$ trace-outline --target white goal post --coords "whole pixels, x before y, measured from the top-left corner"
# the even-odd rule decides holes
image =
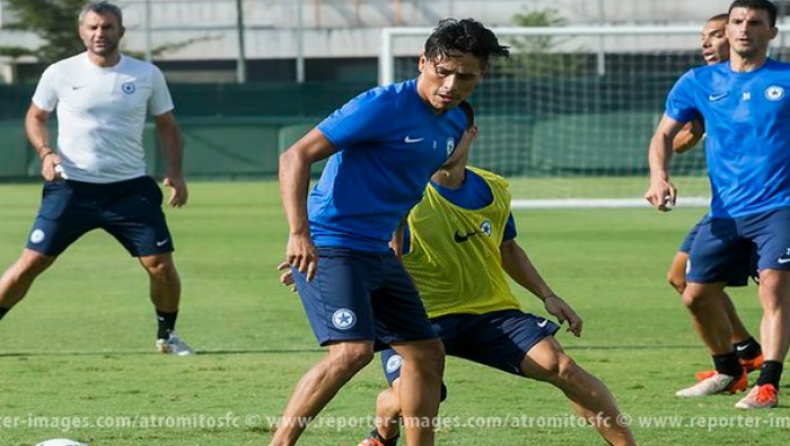
[[[625,207],[648,206],[642,195],[648,187],[647,150],[650,138],[663,111],[666,94],[679,76],[691,67],[702,64],[699,47],[701,24],[684,26],[593,26],[492,28],[503,44],[511,46],[511,58],[496,62],[472,97],[480,132],[472,152],[470,163],[500,173],[511,181],[515,207]],[[417,60],[431,28],[382,28],[379,62],[380,84],[406,80],[417,75]],[[707,206],[710,194],[702,145],[673,158],[671,165],[672,178],[679,190],[679,206]]]

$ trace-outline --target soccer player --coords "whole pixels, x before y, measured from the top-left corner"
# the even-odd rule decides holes
[[[79,13],[79,34],[87,51],[49,66],[40,79],[25,119],[27,136],[42,163],[42,176],[45,181],[41,205],[22,256],[0,277],[0,319],[25,296],[34,280],[56,261],[58,256],[82,235],[93,229],[102,228],[116,238],[132,256],[137,257],[150,279],[150,294],[158,319],[156,347],[162,353],[185,355],[194,353],[175,333],[181,291],[180,280],[172,257],[173,243],[161,206],[164,196],[155,181],[146,174],[142,136],[147,112],[153,114],[167,164],[167,171],[164,184],[173,189],[168,204],[178,208],[186,204],[188,192],[182,173],[182,153],[180,132],[172,111],[174,107],[163,75],[154,65],[120,54],[118,46],[124,32],[121,9],[103,0],[86,4]],[[50,115],[57,108],[58,140],[56,150],[50,141],[47,123]]]
[[[761,346],[750,334],[739,317],[732,301],[726,292],[721,292],[720,301],[732,328],[731,341],[739,360],[748,373],[759,369],[763,361]],[[706,63],[710,65],[728,61],[730,48],[725,32],[728,14],[720,14],[710,18],[706,23],[701,34],[702,55]],[[667,273],[668,282],[682,296],[686,286],[686,268],[689,251],[699,229],[707,217],[693,227],[683,241]],[[701,120],[695,119],[685,125],[673,140],[673,150],[677,153],[681,153],[691,148],[703,136],[704,128]],[[727,286],[745,286],[750,276],[755,273],[751,257],[742,260],[741,265],[727,280]],[[713,375],[716,371],[705,371],[696,373],[699,380],[705,379]]]
[[[390,344],[405,359],[399,397],[403,408],[407,445],[433,445],[434,431],[428,422],[437,416],[444,357],[443,347],[432,328],[413,283],[388,243],[411,208],[418,202],[431,175],[445,163],[465,132],[467,120],[464,112],[455,106],[465,100],[482,80],[492,56],[508,56],[508,49],[500,44],[495,34],[474,20],[442,20],[428,38],[419,60],[419,75],[415,79],[366,91],[343,106],[280,155],[280,189],[290,231],[285,260],[291,266],[302,303],[319,344],[328,347],[328,354],[299,380],[270,444],[279,446],[295,444],[305,427],[305,421],[314,418],[347,381],[374,358],[374,343]],[[315,188],[308,194],[308,182],[311,163],[330,157]]]
[[[628,427],[617,423],[620,413],[612,395],[603,383],[587,372],[566,354],[554,335],[561,327],[545,318],[523,312],[507,281],[507,275],[542,301],[547,311],[561,322],[568,322],[568,330],[578,337],[582,330],[582,320],[566,302],[551,290],[516,240],[516,225],[510,210],[511,197],[504,179],[488,171],[466,167],[467,155],[477,129],[473,128],[463,140],[451,162],[433,175],[421,201],[410,212],[403,239],[396,238],[394,244],[414,280],[432,323],[448,354],[520,376],[550,383],[562,391],[580,415],[591,422],[609,445],[636,445]],[[398,440],[402,407],[399,395],[403,358],[390,348],[382,352],[382,365],[390,387],[379,395],[377,402],[377,420],[382,421],[359,446],[394,446]],[[287,272],[280,280],[287,286],[294,282]]]
[[[757,246],[759,277],[758,296],[763,309],[760,333],[765,360],[755,385],[747,395],[735,404],[738,409],[775,408],[783,365],[790,341],[790,136],[786,123],[790,107],[786,81],[790,66],[767,57],[769,42],[777,35],[775,5],[768,0],[735,0],[730,7],[726,33],[731,47],[729,63],[694,68],[681,77],[668,95],[665,114],[651,141],[649,152],[650,186],[644,197],[660,211],[665,211],[675,203],[677,192],[669,177],[668,166],[672,151],[672,139],[686,122],[702,115],[706,128],[706,155],[712,191],[710,218],[701,225],[690,251],[684,302],[691,312],[695,327],[711,353],[717,373],[687,390],[688,394],[703,395],[736,391],[745,386],[746,375],[730,342],[732,327],[719,300],[729,272],[748,255],[753,246]]]

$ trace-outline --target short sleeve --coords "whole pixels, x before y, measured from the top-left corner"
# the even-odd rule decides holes
[[[515,221],[512,213],[510,213],[503,232],[503,241],[507,241],[515,239],[517,236],[517,229]]]
[[[154,66],[152,70],[152,92],[148,102],[148,107],[149,113],[153,116],[158,116],[168,112],[174,109],[173,102],[164,76],[160,69]]]
[[[58,70],[56,65],[50,65],[43,73],[38,83],[32,99],[33,104],[40,109],[51,113],[56,108],[59,101],[58,94]]]
[[[370,141],[375,141],[383,136],[388,128],[387,123],[392,121],[393,112],[397,107],[395,96],[390,92],[385,92],[381,90],[371,90],[361,94],[347,103],[319,124],[318,128],[333,144],[339,150]]]
[[[700,115],[694,99],[694,89],[696,83],[693,70],[685,73],[675,84],[667,97],[665,108],[666,115],[676,121],[682,123],[686,123],[699,117]]]

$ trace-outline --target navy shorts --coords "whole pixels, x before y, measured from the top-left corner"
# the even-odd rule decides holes
[[[385,253],[367,253],[341,248],[318,248],[317,274],[312,281],[306,282],[305,276],[292,267],[295,284],[317,341],[323,346],[337,341],[366,340],[374,341],[379,348],[385,345],[432,339],[438,337],[431,325],[413,282],[400,261],[392,251]]]
[[[503,310],[480,315],[462,314],[455,314],[438,317],[432,320],[433,326],[443,343],[447,355],[465,359],[510,373],[522,376],[520,366],[527,352],[541,340],[555,334],[560,328],[557,324],[544,318],[517,310]],[[387,381],[391,385],[400,375],[401,357],[389,348],[381,353],[382,365]]]
[[[139,178],[106,184],[88,183],[68,180],[64,181],[46,182],[43,187],[41,206],[26,244],[27,248],[49,256],[58,256],[82,235],[100,227],[117,239],[132,256],[138,257],[166,253],[174,250],[173,242],[161,207],[163,196],[161,189],[151,177],[145,176]]]
[[[702,225],[691,249],[687,271],[687,281],[699,283],[711,283],[724,281],[739,268],[739,263],[750,256],[752,251],[756,249],[757,269],[790,270],[790,208],[780,208],[760,214],[734,218],[711,218],[706,224]]]
[[[740,257],[732,266],[727,268],[722,277],[723,281],[727,282],[727,286],[747,286],[749,277],[758,282],[757,257],[756,250],[752,243],[747,257]],[[678,251],[689,254],[692,246],[697,235],[702,227],[709,223],[711,217],[706,215],[691,229],[684,239]],[[687,274],[689,265],[687,261]]]

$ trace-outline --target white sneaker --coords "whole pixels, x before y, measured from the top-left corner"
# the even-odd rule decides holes
[[[748,379],[745,372],[741,376],[737,377],[719,373],[715,373],[714,375],[697,383],[693,386],[681,390],[675,393],[677,397],[699,397],[723,393],[728,393],[732,394],[746,389],[748,385]]]
[[[178,356],[183,356],[195,354],[194,350],[189,347],[177,334],[175,331],[172,331],[167,339],[157,339],[156,344],[157,350],[161,353],[166,354],[170,354]]]

